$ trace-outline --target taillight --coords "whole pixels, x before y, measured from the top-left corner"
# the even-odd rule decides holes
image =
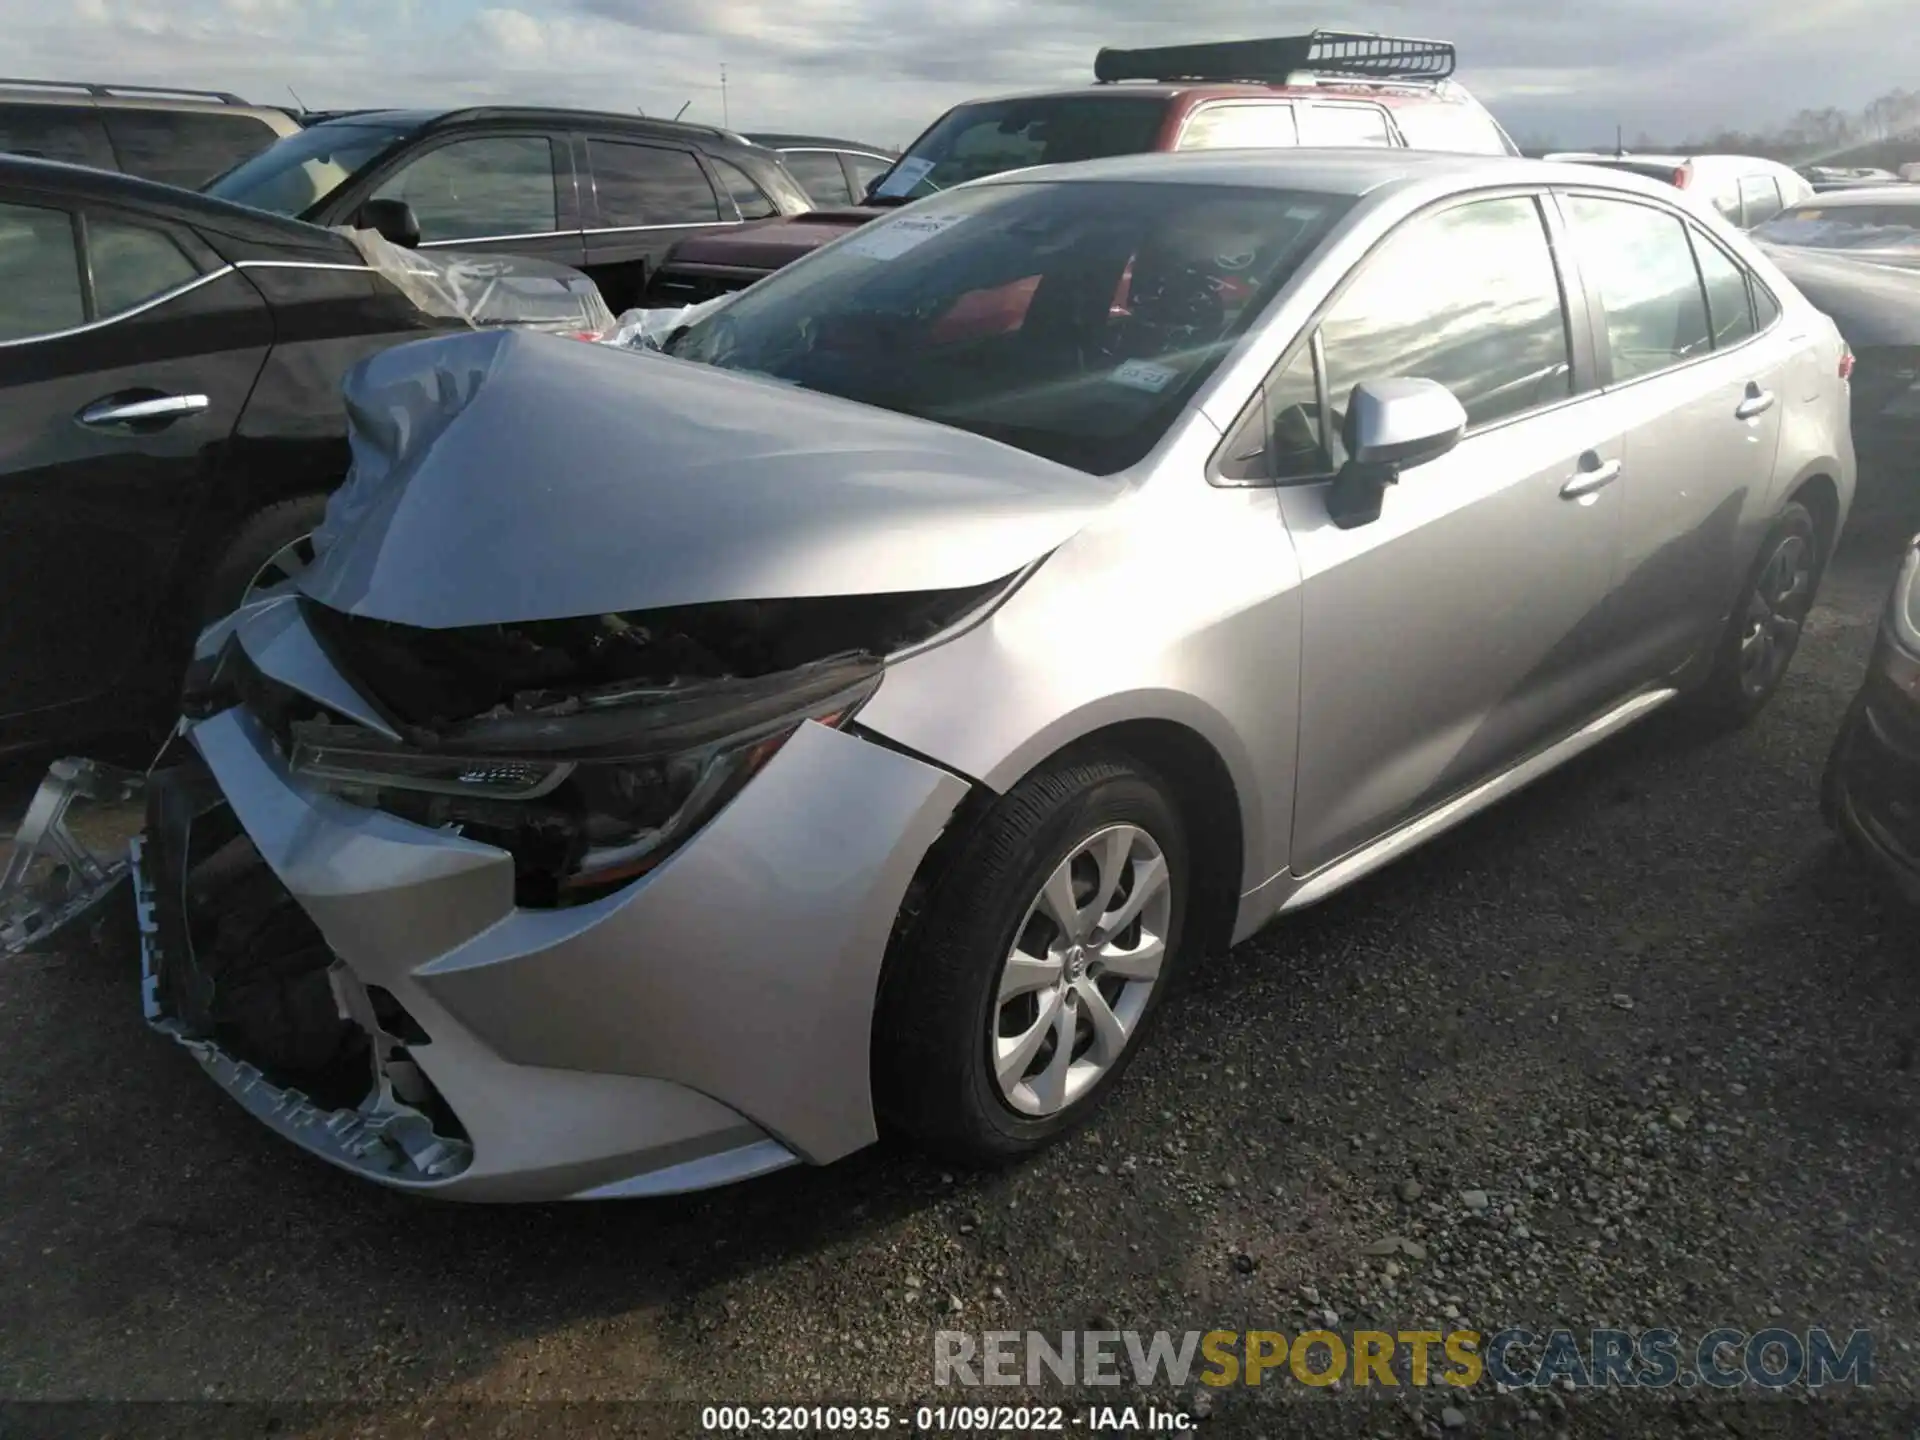
[[[1673,173],[1671,183],[1676,188],[1684,189],[1688,187],[1692,173],[1690,164],[1679,166]]]
[[[1838,376],[1843,381],[1849,381],[1855,367],[1855,357],[1850,348],[1843,341],[1838,364]]]

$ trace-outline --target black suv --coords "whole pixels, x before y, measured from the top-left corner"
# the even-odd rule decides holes
[[[466,322],[430,317],[373,269],[354,242],[342,235],[128,175],[0,155],[0,751],[57,739],[61,743],[168,719],[179,676],[199,625],[232,609],[256,575],[308,532],[350,463],[340,383],[350,365],[377,350]]]
[[[330,118],[282,141],[215,181],[207,190],[222,198],[326,225],[362,224],[401,244],[532,255],[586,270],[616,313],[637,303],[652,271],[672,244],[683,236],[806,211],[812,204],[775,154],[725,130],[642,117],[560,109],[483,107],[443,111],[369,111]]]

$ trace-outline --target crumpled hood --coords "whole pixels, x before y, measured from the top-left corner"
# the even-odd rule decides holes
[[[717,601],[926,591],[980,585],[1014,572],[1061,543],[1118,494],[1122,486],[964,432],[770,381],[683,361],[517,331],[490,329],[402,345],[360,363],[344,384],[354,464],[315,537],[319,557],[299,582],[312,599],[343,612],[421,627],[445,628],[580,616]]]
[[[1893,268],[1843,254],[1761,243],[1760,248],[1815,307],[1830,316],[1852,348],[1920,345],[1920,271]]]

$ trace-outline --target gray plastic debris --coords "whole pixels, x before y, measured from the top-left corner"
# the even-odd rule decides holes
[[[13,956],[35,950],[75,921],[94,914],[119,887],[129,871],[127,856],[103,857],[76,835],[68,823],[77,802],[81,812],[131,805],[143,794],[142,774],[75,756],[54,761],[12,839],[12,850],[0,872],[0,955]]]
[[[593,281],[581,271],[557,263],[520,256],[413,250],[394,244],[372,230],[338,227],[338,231],[354,244],[369,265],[427,315],[465,321],[469,326],[526,328],[588,340],[602,339],[615,326],[614,316]]]

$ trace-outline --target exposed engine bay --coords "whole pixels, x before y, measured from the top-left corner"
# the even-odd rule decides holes
[[[199,717],[241,701],[275,738],[293,771],[304,781],[349,800],[505,850],[515,856],[516,904],[544,908],[591,902],[647,873],[724,806],[803,722],[845,725],[880,683],[886,656],[935,637],[1009,588],[1003,580],[958,590],[720,603],[513,625],[431,629],[355,617],[303,600],[301,615],[336,667],[378,710],[396,739],[344,718],[257,671],[238,636],[191,674],[184,709]]]

